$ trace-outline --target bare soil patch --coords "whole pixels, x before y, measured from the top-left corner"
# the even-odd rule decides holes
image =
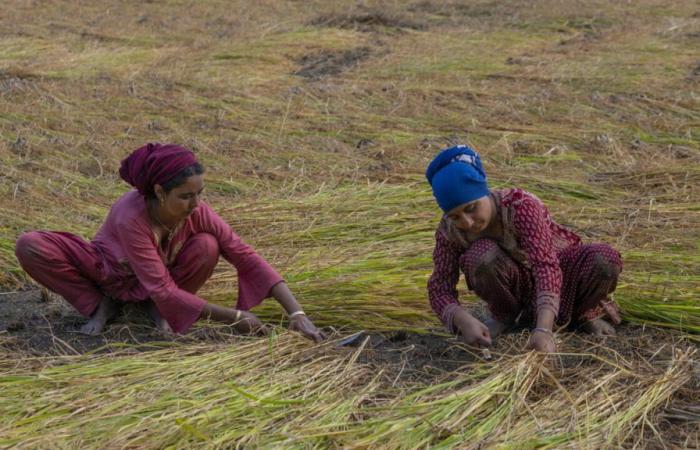
[[[0,70],[0,95],[6,95],[25,92],[35,87],[35,76],[17,71],[13,72],[8,72]]]
[[[69,304],[59,297],[52,294],[48,295],[39,290],[0,293],[0,338],[0,346],[15,350],[19,353],[35,355],[71,355],[92,352],[110,352],[126,346],[134,346],[137,350],[145,351],[152,347],[147,344],[158,341],[178,341],[187,342],[203,340],[220,340],[233,334],[228,326],[222,331],[220,327],[214,330],[203,327],[196,328],[192,333],[177,336],[165,334],[156,329],[145,308],[139,304],[121,304],[121,310],[114,320],[110,322],[103,333],[97,336],[83,335],[77,331],[88,320],[73,309]]]
[[[690,81],[699,81],[700,79],[700,62],[698,62],[698,63],[690,72],[687,78]]]
[[[424,30],[429,26],[426,22],[408,18],[398,14],[388,14],[382,11],[375,11],[371,10],[369,11],[336,15],[327,15],[321,16],[313,20],[311,25],[345,29],[351,29],[363,32],[380,32],[388,30],[400,30],[404,29],[419,30]]]
[[[336,52],[332,51],[324,51],[304,56],[298,62],[303,67],[294,74],[302,77],[312,79],[318,79],[326,76],[337,75],[356,66],[371,55],[372,51],[369,47],[359,47],[354,49]]]

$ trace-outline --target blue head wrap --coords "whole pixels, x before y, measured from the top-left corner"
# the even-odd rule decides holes
[[[431,162],[426,171],[426,177],[432,188],[435,197],[441,209],[446,212],[460,205],[489,195],[486,177],[479,155],[468,146],[459,145],[441,151]]]

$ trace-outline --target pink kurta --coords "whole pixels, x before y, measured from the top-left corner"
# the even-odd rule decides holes
[[[144,197],[135,190],[125,194],[113,205],[105,222],[90,244],[68,233],[37,232],[29,233],[18,240],[17,255],[26,271],[38,281],[63,296],[83,314],[90,313],[96,305],[90,305],[96,295],[90,292],[88,284],[93,283],[99,292],[122,301],[153,301],[161,314],[175,332],[185,332],[198,318],[207,302],[193,293],[196,289],[185,290],[173,277],[174,272],[183,266],[196,270],[198,266],[210,264],[211,256],[195,254],[207,252],[212,246],[229,262],[236,267],[238,274],[238,309],[248,310],[270,295],[271,288],[282,280],[281,276],[249,246],[203,201],[181,225],[163,250],[159,245],[160,239],[151,228]],[[54,260],[63,272],[62,277],[50,277]],[[189,246],[195,237],[208,236],[212,239],[196,239],[201,245]],[[186,258],[178,257],[184,246],[189,253]],[[87,278],[87,283],[83,289],[80,277]],[[178,282],[187,275],[178,273]]]

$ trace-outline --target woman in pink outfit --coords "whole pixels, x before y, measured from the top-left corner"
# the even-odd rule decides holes
[[[16,243],[16,255],[24,270],[38,282],[62,296],[82,314],[90,318],[80,331],[90,334],[99,334],[116,311],[118,302],[149,302],[149,308],[158,328],[183,334],[197,319],[209,319],[234,325],[239,332],[248,333],[260,332],[262,324],[249,310],[271,295],[283,306],[289,316],[290,328],[318,342],[325,337],[306,315],[280,275],[248,245],[202,200],[204,170],[190,150],[176,145],[164,145],[155,143],[139,148],[121,162],[120,176],[136,189],[121,196],[112,207],[105,222],[91,243],[77,236],[63,232],[34,231],[23,234]],[[235,309],[208,303],[196,294],[213,272],[220,255],[235,267],[238,273],[238,301]]]

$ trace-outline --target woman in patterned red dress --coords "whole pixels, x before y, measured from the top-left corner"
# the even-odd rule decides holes
[[[426,175],[438,204],[445,213],[435,234],[436,242],[433,254],[434,270],[427,286],[431,307],[450,331],[461,335],[467,343],[488,346],[499,334],[518,323],[532,327],[528,348],[544,352],[556,352],[553,334],[554,327],[577,326],[594,335],[613,335],[615,331],[612,324],[621,323],[617,306],[608,296],[614,291],[622,266],[620,254],[606,243],[584,244],[575,233],[554,222],[545,206],[535,195],[520,189],[489,190],[479,155],[468,146],[456,146],[442,151],[429,165]],[[490,316],[484,324],[459,305],[456,288],[461,273],[465,274],[468,287],[487,303]]]
[[[242,333],[258,332],[263,324],[248,310],[271,295],[281,304],[289,315],[289,328],[319,342],[324,336],[304,313],[280,275],[233,231],[201,198],[203,187],[203,168],[188,149],[175,145],[148,144],[136,150],[121,162],[120,176],[135,189],[124,194],[113,205],[105,222],[91,243],[66,232],[35,231],[26,233],[19,238],[16,245],[16,255],[24,270],[37,281],[63,297],[79,312],[90,319],[80,330],[87,334],[99,334],[116,311],[119,302],[146,302],[157,326],[165,331],[184,332],[197,320],[203,318],[232,324]],[[238,301],[235,309],[209,303],[195,294],[212,274],[220,256],[233,265],[238,273]]]

